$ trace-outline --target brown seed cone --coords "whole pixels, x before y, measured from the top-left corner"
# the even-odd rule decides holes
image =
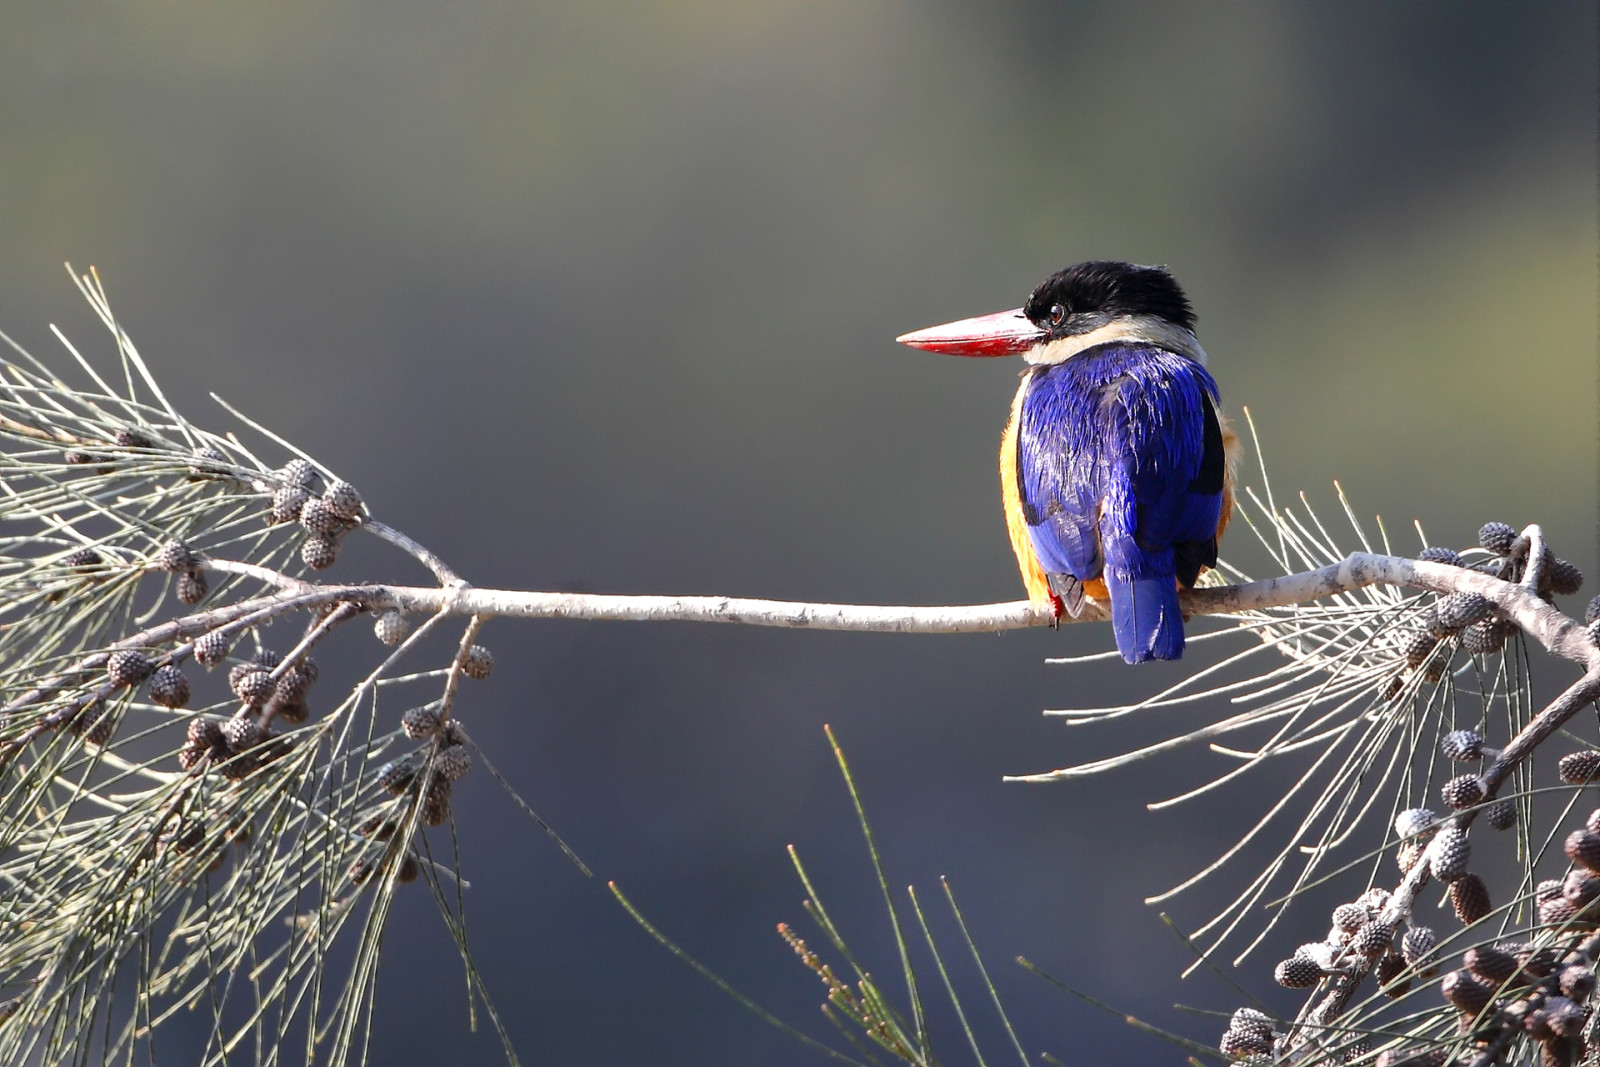
[[[1512,977],[1519,969],[1518,961],[1513,954],[1495,946],[1484,945],[1471,948],[1463,955],[1463,962],[1467,969],[1486,982],[1496,985],[1502,984]]]
[[[1484,790],[1481,782],[1477,775],[1467,774],[1452,779],[1443,786],[1441,792],[1445,804],[1452,809],[1461,809],[1474,806],[1484,798]]]
[[[386,763],[379,771],[376,781],[380,788],[395,796],[405,793],[416,779],[416,765],[408,757]]]
[[[322,570],[331,566],[336,562],[338,553],[338,542],[334,537],[323,535],[314,535],[307,538],[301,547],[301,559],[308,568],[315,570]]]
[[[1593,781],[1600,776],[1600,751],[1583,750],[1562,756],[1558,763],[1558,773],[1563,782],[1574,785],[1582,785]]]
[[[1332,917],[1332,922],[1334,926],[1348,933],[1353,933],[1360,929],[1370,919],[1370,914],[1367,908],[1359,903],[1352,902],[1340,905],[1333,910]]]
[[[470,770],[472,763],[470,755],[464,746],[453,745],[440,750],[434,758],[434,768],[436,775],[452,782],[461,778]]]
[[[191,570],[180,575],[175,584],[175,593],[180,602],[186,605],[195,605],[201,602],[209,592],[209,584],[204,572],[199,570]]]
[[[254,707],[258,707],[265,703],[274,693],[276,684],[268,670],[256,666],[239,673],[237,682],[233,686],[234,691],[240,700]]]
[[[1588,1019],[1588,1011],[1565,996],[1552,996],[1546,998],[1544,1009],[1549,1017],[1549,1025],[1552,1031],[1562,1036],[1576,1038],[1580,1036],[1583,1028]]]
[[[1443,882],[1451,882],[1464,875],[1470,856],[1470,844],[1466,832],[1458,827],[1448,826],[1439,831],[1430,845],[1429,854],[1432,875]]]
[[[1486,885],[1478,875],[1469,873],[1461,876],[1451,883],[1450,892],[1452,906],[1459,920],[1465,925],[1470,925],[1482,919],[1492,911],[1492,903]]]
[[[422,813],[422,820],[427,826],[434,827],[442,825],[451,818],[450,798],[451,794],[451,782],[447,779],[435,776],[423,804]]]
[[[1600,834],[1600,807],[1590,812],[1586,820],[1585,827],[1592,832]]]
[[[1412,925],[1401,939],[1400,948],[1402,959],[1422,977],[1429,977],[1436,972],[1438,964],[1435,954],[1437,943],[1437,935],[1430,926]]]
[[[193,649],[195,659],[205,668],[211,669],[221,664],[226,657],[230,644],[230,637],[219,631],[211,631],[196,640]]]
[[[1576,868],[1568,872],[1562,882],[1562,895],[1567,899],[1580,908],[1588,904],[1600,896],[1600,877],[1580,868]]]
[[[421,870],[419,862],[412,855],[407,855],[402,860],[396,874],[395,879],[397,883],[408,884],[415,881],[420,876]]]
[[[1559,985],[1564,995],[1578,1003],[1585,1003],[1594,992],[1596,985],[1596,974],[1590,967],[1573,965],[1562,969],[1559,978]]]
[[[1540,904],[1538,909],[1540,924],[1553,929],[1566,927],[1572,924],[1576,917],[1579,909],[1563,897],[1558,897]]]
[[[1317,963],[1303,956],[1296,956],[1277,963],[1274,972],[1274,980],[1282,986],[1292,989],[1304,989],[1315,985],[1322,980],[1323,971]]]
[[[147,694],[152,702],[174,709],[181,708],[187,705],[191,695],[188,680],[179,668],[170,664],[156,670],[147,685]]]
[[[1447,973],[1441,981],[1440,990],[1445,999],[1464,1014],[1470,1016],[1476,1016],[1483,1012],[1492,1002],[1492,989],[1475,978],[1464,969]]]
[[[1379,920],[1372,920],[1362,926],[1352,938],[1350,944],[1350,949],[1357,954],[1370,958],[1381,956],[1388,951],[1393,942],[1394,926]]]
[[[112,683],[122,686],[133,686],[142,682],[152,674],[156,668],[154,662],[146,655],[135,650],[124,649],[111,653],[107,661],[107,674]]]
[[[1265,1038],[1253,1033],[1243,1033],[1230,1029],[1223,1034],[1218,1046],[1223,1055],[1236,1060],[1252,1054],[1267,1055],[1272,1052],[1272,1042],[1270,1037]]]
[[[439,730],[441,719],[438,709],[431,707],[416,707],[408,710],[402,715],[401,724],[403,732],[410,738],[419,739],[433,736]]]
[[[1574,1067],[1582,1051],[1582,1043],[1569,1037],[1555,1036],[1548,1040],[1540,1043],[1540,1067]]]
[[[461,669],[463,674],[472,679],[481,680],[490,676],[493,668],[493,656],[486,647],[474,644],[470,647],[462,662]]]
[[[1408,970],[1405,962],[1399,955],[1389,954],[1379,958],[1374,966],[1372,973],[1381,990],[1389,997],[1397,998],[1410,991],[1411,981],[1409,976],[1401,977]]]
[[[1564,852],[1573,862],[1593,872],[1600,872],[1600,835],[1585,829],[1578,829],[1569,834],[1564,844]]]

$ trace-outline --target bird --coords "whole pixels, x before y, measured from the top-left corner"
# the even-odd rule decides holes
[[[1081,614],[1086,597],[1108,607],[1118,651],[1127,663],[1180,659],[1186,642],[1178,589],[1193,587],[1204,569],[1216,567],[1219,542],[1231,516],[1238,440],[1220,410],[1220,393],[1195,332],[1196,314],[1168,268],[1097,259],[1062,268],[1038,285],[1021,308],[918,330],[896,338],[903,345],[946,354],[983,357],[1021,355],[1026,363],[1000,446],[1002,500],[1009,536],[1030,601],[1051,611],[1053,620]]]

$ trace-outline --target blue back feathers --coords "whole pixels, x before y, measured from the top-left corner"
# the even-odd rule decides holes
[[[1041,565],[1049,574],[1069,574],[1082,581],[1103,577],[1108,588],[1117,647],[1127,662],[1179,658],[1185,643],[1176,586],[1193,584],[1201,567],[1216,562],[1216,530],[1222,503],[1224,461],[1215,382],[1201,364],[1150,344],[1110,343],[1032,370],[1019,416],[1017,478],[1024,516]]]

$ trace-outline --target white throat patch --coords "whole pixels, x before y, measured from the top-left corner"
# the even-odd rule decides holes
[[[1060,363],[1094,346],[1120,341],[1148,343],[1192,359],[1204,366],[1207,362],[1206,354],[1193,333],[1158,317],[1140,315],[1121,318],[1087,333],[1068,336],[1037,345],[1023,355],[1028,364],[1045,365]]]

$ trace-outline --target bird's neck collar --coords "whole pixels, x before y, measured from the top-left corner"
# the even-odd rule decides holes
[[[1092,347],[1113,342],[1133,342],[1150,344],[1187,357],[1204,366],[1208,357],[1192,332],[1157,316],[1129,315],[1085,333],[1065,336],[1037,345],[1024,354],[1025,362],[1035,365],[1048,365],[1060,363]]]

